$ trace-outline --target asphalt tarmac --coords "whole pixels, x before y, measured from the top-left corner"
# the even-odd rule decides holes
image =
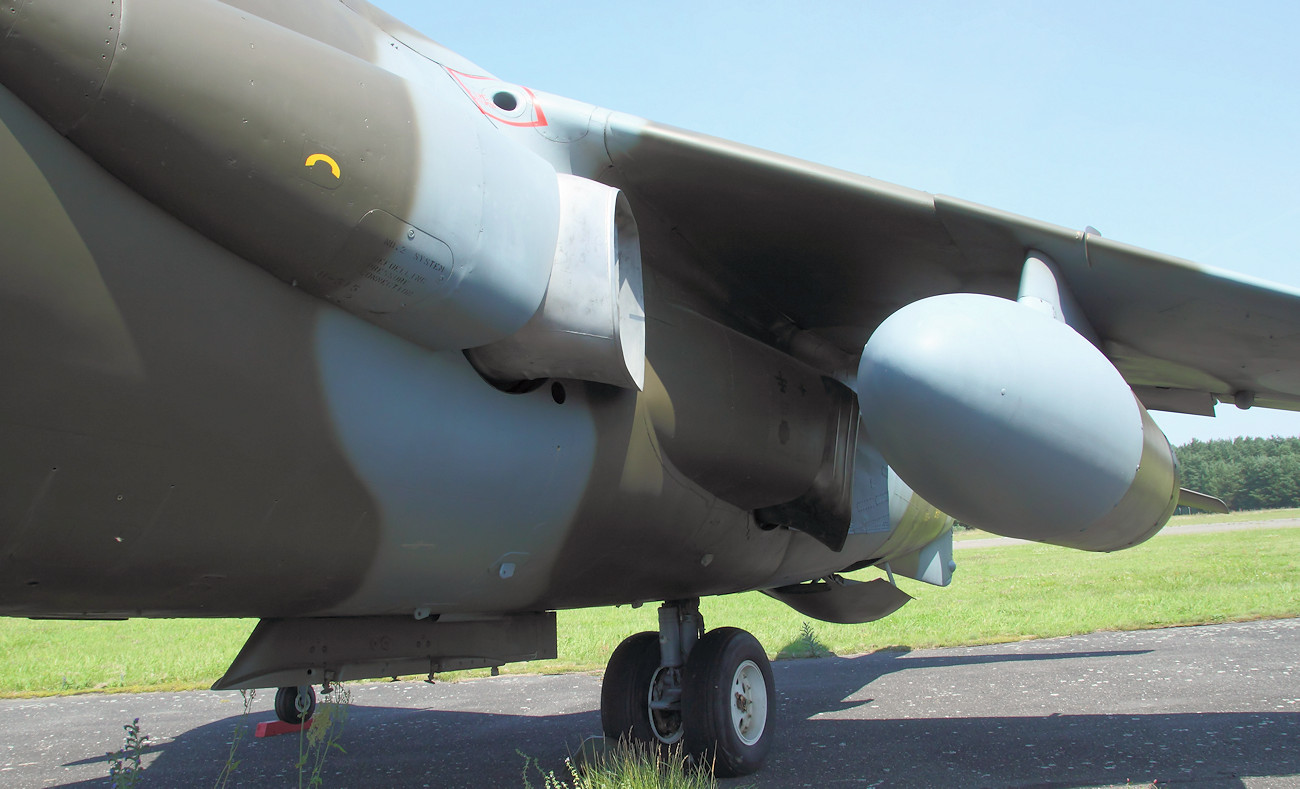
[[[723,782],[723,786],[1058,787],[1125,786],[1300,787],[1300,619],[1068,637],[970,648],[878,653],[849,658],[785,661],[774,664],[780,709],[773,723],[778,737],[767,766],[755,776]],[[563,757],[599,728],[599,677],[591,675],[497,677],[453,683],[360,683],[350,686],[353,706],[340,742],[347,753],[330,753],[323,772],[326,787],[522,787],[526,758],[535,761],[530,784],[543,785],[537,767],[563,775]],[[103,786],[109,769],[105,754],[122,746],[122,725],[137,717],[151,744],[146,753],[143,786],[211,786],[226,761],[232,734],[240,725],[273,719],[270,694],[263,691],[246,720],[238,693],[188,692],[84,696],[0,701],[0,787]],[[298,735],[241,741],[231,786],[297,786]]]

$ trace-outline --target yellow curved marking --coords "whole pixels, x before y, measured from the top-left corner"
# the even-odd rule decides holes
[[[339,166],[335,160],[328,155],[321,153],[316,153],[306,157],[305,166],[310,167],[316,163],[322,161],[328,164],[332,173],[336,179],[341,178],[341,171]]]

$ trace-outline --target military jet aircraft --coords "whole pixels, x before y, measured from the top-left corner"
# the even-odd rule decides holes
[[[704,628],[700,598],[757,589],[818,620],[861,624],[891,614],[910,599],[891,580],[900,575],[943,586],[952,578],[952,518],[1001,534],[1092,551],[1122,550],[1158,532],[1180,501],[1213,508],[1217,502],[1181,488],[1175,455],[1146,409],[1211,414],[1216,402],[1300,409],[1299,293],[949,197],[924,193],[662,125],[506,82],[360,0],[17,0],[0,5],[0,366],[0,615],[34,617],[259,617],[261,622],[216,688],[278,687],[277,712],[292,721],[310,707],[313,684],[494,665],[555,656],[557,609],[658,602],[659,630],[630,636],[611,655],[600,702],[606,735],[681,746],[724,776],[758,770],[773,743],[774,684],[764,648],[747,632]],[[862,583],[843,574],[873,566],[887,576]]]

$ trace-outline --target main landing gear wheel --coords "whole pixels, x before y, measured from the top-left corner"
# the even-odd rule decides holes
[[[748,774],[760,769],[773,741],[772,713],[776,702],[771,666],[759,642],[750,633],[734,628],[718,628],[696,639],[703,626],[696,600],[667,602],[660,610],[660,633],[642,632],[627,638],[612,654],[601,689],[602,727],[607,738],[646,745],[661,751],[679,742],[695,764],[712,770],[719,778]]]
[[[615,740],[627,740],[635,744],[671,745],[682,738],[681,710],[675,703],[680,686],[680,669],[660,668],[661,654],[659,635],[649,630],[628,637],[616,648],[609,661],[601,687],[601,712],[602,728],[606,737]]]
[[[758,641],[748,632],[735,628],[716,628],[704,635],[690,653],[685,666],[681,709],[687,752],[701,765],[712,765],[715,776],[728,777],[753,773],[763,764],[771,745],[773,728],[769,713],[773,710],[776,698],[770,662]]]
[[[308,685],[283,687],[279,688],[276,693],[274,707],[278,719],[288,724],[299,724],[311,719],[316,707],[316,696],[313,688]]]

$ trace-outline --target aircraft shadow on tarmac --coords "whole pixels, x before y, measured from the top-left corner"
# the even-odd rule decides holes
[[[910,657],[898,651],[852,657],[778,662],[775,666],[781,701],[775,725],[779,734],[768,763],[758,775],[722,782],[722,786],[778,787],[851,781],[884,786],[1020,786],[1055,787],[1192,782],[1219,787],[1243,786],[1241,777],[1300,776],[1300,712],[1241,712],[934,717],[881,719],[830,717],[870,703],[862,694],[881,676],[903,670],[1137,655],[1145,651]],[[601,727],[597,711],[540,716],[374,706],[354,702],[341,742],[347,752],[330,755],[323,772],[325,786],[521,786],[526,757],[537,760],[530,777],[533,787],[542,783],[537,767],[566,778],[562,760]],[[149,750],[144,785],[211,785],[221,769],[240,716],[231,716],[188,731]],[[244,740],[236,757],[241,761],[230,785],[283,785],[296,783],[297,735]],[[244,725],[271,719],[271,712],[252,714]],[[107,762],[100,754],[70,764]],[[68,786],[103,786],[103,778]]]
[[[966,685],[961,717],[874,717],[863,709],[874,700],[866,696],[879,678],[897,672],[999,663],[1010,664],[1148,655],[1150,650],[1082,651],[1064,653],[913,656],[903,649],[855,657],[775,663],[781,696],[781,737],[762,773],[749,780],[725,781],[720,785],[773,787],[858,781],[885,786],[990,786],[1085,787],[1108,785],[1196,782],[1198,786],[1243,787],[1242,777],[1300,776],[1300,712],[1233,712],[971,716],[971,687]],[[941,684],[943,675],[930,672],[918,693],[930,693]]]

